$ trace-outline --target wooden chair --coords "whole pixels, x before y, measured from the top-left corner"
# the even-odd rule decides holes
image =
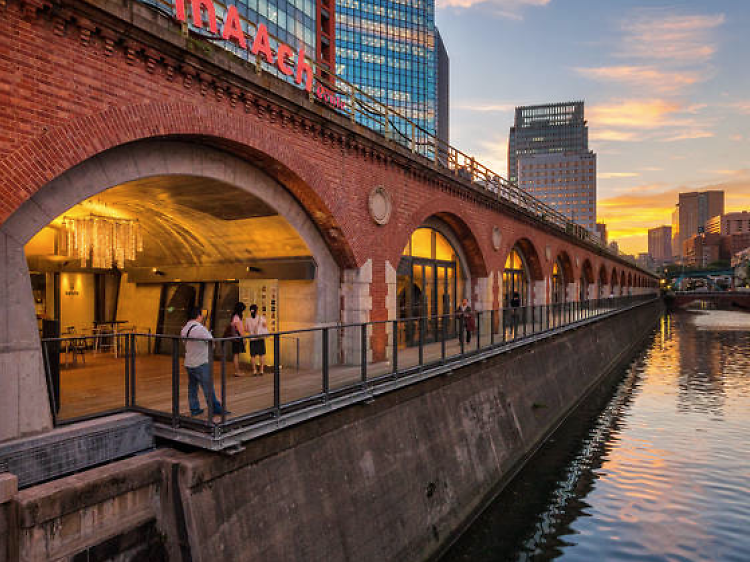
[[[73,363],[77,363],[77,356],[80,355],[83,363],[85,364],[85,358],[86,342],[85,338],[78,338],[72,337],[67,340],[66,359],[67,364],[67,353],[70,352],[73,356]],[[78,335],[74,326],[68,326],[66,330],[66,336],[73,336]]]

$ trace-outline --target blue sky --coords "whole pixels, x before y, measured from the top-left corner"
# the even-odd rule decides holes
[[[727,210],[750,209],[750,1],[672,2],[615,0],[437,0],[437,21],[451,60],[451,143],[505,176],[508,132],[516,105],[584,99],[592,149],[598,154],[598,214],[626,252],[646,251],[646,228],[669,223],[678,191],[725,189]]]

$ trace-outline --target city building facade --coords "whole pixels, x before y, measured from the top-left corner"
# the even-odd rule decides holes
[[[684,242],[698,234],[705,232],[707,222],[713,217],[724,214],[724,191],[706,191],[704,192],[696,192],[680,193],[678,202],[672,215],[672,254],[675,259],[682,259],[684,255]]]
[[[648,254],[657,264],[662,265],[672,261],[672,226],[664,225],[659,227],[648,229]]]
[[[608,245],[608,238],[607,227],[605,223],[596,223],[595,228],[595,233],[600,239],[604,245]]]
[[[718,234],[706,233],[702,233],[693,236],[683,241],[682,264],[695,267],[705,267],[728,257],[723,250],[723,243],[722,236]]]
[[[447,88],[447,76],[442,85],[438,84],[439,63],[447,74],[447,57],[435,25],[435,0],[336,0],[336,74],[355,85],[366,94],[411,120],[430,135],[438,135],[438,92],[441,87]],[[388,125],[395,136],[403,132],[404,124],[394,117]],[[362,118],[363,123],[376,130],[385,129],[384,123]]]
[[[724,235],[728,235],[750,233],[750,212],[746,211],[734,212],[715,216],[708,220],[705,227],[706,232]]]
[[[596,220],[596,155],[591,152],[532,154],[523,154],[518,156],[518,186],[565,215],[591,232],[595,232]]]

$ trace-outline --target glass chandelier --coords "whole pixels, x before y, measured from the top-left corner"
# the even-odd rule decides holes
[[[110,217],[90,214],[84,217],[64,217],[62,222],[63,228],[60,238],[60,254],[80,259],[82,267],[86,267],[90,264],[91,268],[107,269],[114,266],[123,269],[126,260],[135,260],[137,252],[143,251],[143,242],[140,226],[137,220],[133,219]]]

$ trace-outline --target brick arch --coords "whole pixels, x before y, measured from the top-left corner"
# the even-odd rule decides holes
[[[459,210],[445,211],[445,202],[435,202],[424,206],[415,212],[403,222],[401,227],[394,237],[395,242],[389,254],[391,257],[390,261],[395,267],[399,262],[401,254],[411,235],[418,227],[424,224],[431,218],[436,218],[450,228],[461,246],[471,278],[480,278],[489,275],[484,253],[476,234],[477,228],[470,225],[468,220],[461,216]]]
[[[587,257],[583,262],[581,269],[581,275],[583,275],[587,283],[590,284],[594,283],[595,281],[592,264],[590,260]]]
[[[544,272],[540,256],[533,242],[529,238],[523,237],[516,240],[513,244],[509,246],[505,258],[505,260],[513,248],[519,248],[522,254],[530,275],[530,281],[541,281],[545,279]]]
[[[598,280],[600,285],[608,285],[609,283],[609,277],[606,270],[606,266],[603,262],[599,267],[599,271]]]
[[[573,283],[577,280],[576,269],[568,253],[564,248],[557,251],[552,262],[550,263],[549,272],[550,277],[551,277],[553,265],[558,260],[563,270],[564,281],[566,284]]]
[[[612,269],[610,280],[610,287],[612,287],[619,286],[619,281],[617,269],[618,268],[614,267]]]
[[[321,165],[306,158],[281,138],[266,122],[245,113],[240,109],[229,111],[222,107],[200,106],[186,102],[164,102],[111,108],[99,113],[74,119],[24,144],[0,161],[0,192],[5,195],[0,204],[0,226],[29,198],[51,181],[86,161],[111,149],[139,141],[158,139],[185,140],[219,148],[248,160],[286,187],[308,213],[342,267],[355,267],[358,261],[346,241],[355,232],[347,232],[342,219],[324,199],[327,192],[325,171]]]

